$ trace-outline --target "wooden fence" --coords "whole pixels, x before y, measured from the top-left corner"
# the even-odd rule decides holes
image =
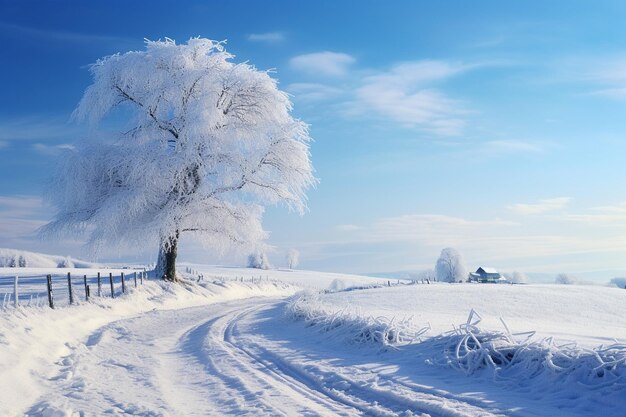
[[[69,272],[64,274],[30,275],[26,276],[0,277],[0,300],[2,309],[12,306],[17,308],[21,305],[34,305],[39,306],[45,302],[52,309],[61,305],[73,305],[83,300],[87,302],[94,297],[105,297],[114,298],[127,292],[129,285],[136,288],[148,279],[148,272],[144,271],[133,271],[129,273],[97,272],[97,274],[73,274]]]

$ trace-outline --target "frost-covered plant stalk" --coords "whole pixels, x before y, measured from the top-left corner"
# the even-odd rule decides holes
[[[44,233],[85,231],[96,249],[103,244],[158,245],[157,275],[170,280],[176,280],[175,263],[179,238],[184,234],[193,234],[214,250],[222,250],[234,244],[254,243],[266,237],[261,225],[262,204],[282,203],[302,213],[306,202],[305,190],[315,183],[309,152],[308,126],[290,116],[291,104],[286,94],[278,89],[276,79],[248,64],[235,64],[222,43],[196,38],[179,46],[173,40],[146,41],[146,50],[108,56],[90,66],[94,81],[86,91],[75,112],[76,119],[88,121],[95,129],[106,119],[116,127],[122,120],[129,124],[112,137],[99,138],[80,145],[67,157],[55,176],[49,197],[58,208],[57,218],[44,228]]]

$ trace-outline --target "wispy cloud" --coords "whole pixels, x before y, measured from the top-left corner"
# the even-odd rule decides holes
[[[37,143],[32,145],[32,148],[37,152],[41,154],[48,155],[57,155],[64,151],[71,150],[75,149],[74,145],[68,144],[62,144],[52,145]]]
[[[18,140],[45,141],[53,139],[72,139],[77,135],[79,130],[77,126],[70,124],[65,118],[56,116],[30,116],[4,120],[0,120],[0,141],[5,142],[9,142]]]
[[[558,82],[563,82],[575,84],[581,88],[586,90],[585,94],[592,96],[596,96],[619,100],[626,99],[626,54],[621,54],[617,55],[592,55],[581,57],[563,58],[551,65],[554,72],[554,79]]]
[[[305,101],[320,101],[335,98],[345,92],[339,88],[319,83],[294,83],[287,86],[287,91],[297,97],[298,100]]]
[[[351,65],[355,62],[355,58],[348,54],[328,51],[319,52],[300,55],[293,57],[289,62],[291,68],[311,75],[317,75],[335,77],[346,75]]]
[[[503,220],[498,218],[490,220],[473,220],[452,216],[436,214],[409,214],[405,215],[381,218],[368,225],[342,224],[335,227],[336,231],[351,232],[350,239],[360,242],[420,242],[435,246],[448,245],[468,238],[473,235],[477,236],[498,229],[518,226],[518,223]]]
[[[257,33],[248,35],[248,40],[252,42],[275,43],[281,42],[285,40],[285,34],[281,32],[268,32],[264,33]]]
[[[358,230],[362,229],[360,228],[362,227],[352,224],[343,224],[335,226],[335,229],[339,231],[350,232]]]
[[[443,135],[456,135],[461,132],[465,124],[464,116],[467,112],[458,100],[452,98],[436,87],[439,83],[474,68],[471,66],[440,61],[426,60],[399,64],[388,70],[364,77],[360,85],[355,91],[356,99],[351,110],[357,114],[367,113],[373,111],[385,118],[408,126],[417,128]]]
[[[517,214],[522,215],[533,215],[551,212],[562,209],[568,205],[573,200],[568,197],[557,197],[559,198],[544,199],[532,204],[520,203],[508,206],[508,209]]]
[[[570,213],[565,216],[565,220],[594,225],[607,225],[613,227],[620,225],[626,225],[626,202],[617,204],[605,206],[594,207],[583,213]]]
[[[40,209],[42,206],[42,200],[39,196],[26,195],[4,196],[0,195],[0,212],[5,215],[9,214],[14,215],[19,214],[23,214],[24,210]]]
[[[29,36],[48,41],[54,41],[78,43],[113,43],[129,43],[137,41],[131,39],[122,37],[107,35],[83,33],[64,31],[37,28],[6,22],[0,22],[0,31],[22,36],[22,35]]]
[[[34,235],[37,229],[46,223],[44,216],[43,203],[41,197],[29,195],[0,196],[0,240],[6,245],[10,244],[14,239],[22,239]]]

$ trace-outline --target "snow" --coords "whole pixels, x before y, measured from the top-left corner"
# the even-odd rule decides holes
[[[68,267],[83,268],[92,268],[100,266],[96,263],[88,262],[72,258],[68,256],[61,256],[49,255],[27,251],[4,248],[0,248],[0,271],[12,266],[18,267],[18,263],[21,257],[26,264],[25,268],[56,268],[60,265],[67,264],[69,263]],[[24,271],[20,267],[19,271]]]
[[[187,271],[184,285],[151,280],[117,298],[102,297],[53,310],[32,305],[0,310],[0,381],[12,381],[0,390],[0,408],[6,416],[98,416],[103,415],[188,416],[227,415],[412,416],[431,417],[558,416],[579,417],[619,415],[626,406],[625,376],[626,291],[615,287],[544,285],[410,284],[363,276],[292,270],[270,270],[183,264],[178,269]],[[14,271],[4,271],[9,280]]]
[[[0,317],[0,381],[13,381],[0,389],[0,407],[6,415],[17,415],[45,391],[45,381],[55,377],[53,364],[80,346],[84,345],[90,334],[105,324],[156,309],[177,309],[197,305],[202,305],[255,296],[273,296],[293,294],[295,287],[289,285],[270,282],[204,282],[202,286],[190,285],[184,286],[147,280],[137,291],[129,285],[129,293],[121,299],[98,298],[73,308],[63,308],[52,310],[47,307],[37,308],[21,308],[17,310],[5,310]],[[62,377],[71,379],[69,374]]]
[[[623,321],[626,311],[624,290],[606,287],[546,285],[520,285],[440,284],[403,286],[334,293],[304,293],[292,298],[285,311],[288,319],[301,322],[320,339],[339,340],[345,350],[367,352],[377,348],[394,367],[391,379],[396,381],[398,376],[421,382],[434,377],[433,386],[451,391],[466,383],[468,391],[477,389],[500,402],[506,409],[534,410],[527,415],[565,415],[569,416],[616,415],[626,407],[626,326]],[[451,372],[461,379],[450,384]]]
[[[316,308],[322,308],[330,314],[339,311],[351,311],[363,316],[394,318],[410,318],[419,327],[430,325],[432,336],[451,330],[453,326],[465,322],[472,308],[482,316],[481,327],[488,330],[503,330],[502,317],[513,332],[536,331],[539,337],[553,336],[563,340],[575,340],[579,343],[591,347],[617,339],[626,342],[626,291],[612,287],[590,286],[566,286],[545,284],[517,285],[469,284],[426,284],[397,286],[364,291],[340,292],[322,295]]]

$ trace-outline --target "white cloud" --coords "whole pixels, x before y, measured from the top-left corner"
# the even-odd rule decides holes
[[[249,34],[248,36],[248,40],[253,42],[276,43],[281,42],[285,40],[285,35],[280,32],[265,32],[267,33]]]
[[[530,215],[541,214],[562,209],[570,203],[572,199],[568,197],[557,197],[559,198],[544,199],[539,201],[538,203],[530,204],[519,203],[508,206],[508,209],[517,214],[524,215]]]
[[[62,152],[62,151],[71,150],[75,149],[74,145],[68,144],[63,144],[49,145],[40,143],[32,144],[32,148],[37,152],[41,154],[48,155],[56,155]]]
[[[612,227],[626,224],[626,202],[618,204],[591,208],[588,212],[582,213],[567,214],[564,218],[565,220],[584,223],[590,225],[597,225],[595,226],[604,225]]]
[[[328,51],[299,55],[291,58],[290,63],[291,68],[313,75],[331,76],[334,77],[346,75],[351,64],[355,62],[354,58],[348,54]]]
[[[456,135],[461,132],[465,124],[464,116],[467,112],[462,107],[459,101],[451,98],[437,88],[437,84],[475,67],[441,61],[425,60],[400,64],[387,71],[364,77],[355,93],[356,99],[351,110],[356,114],[366,114],[372,111],[389,120],[442,135]]]
[[[336,230],[349,232],[359,230],[361,229],[361,227],[353,224],[343,224],[341,225],[337,225],[335,228]]]
[[[328,85],[317,83],[294,83],[287,86],[287,91],[295,96],[298,100],[305,101],[321,101],[337,97],[343,93],[341,89]]]
[[[29,116],[14,119],[0,120],[0,141],[7,142],[18,140],[35,140],[39,141],[53,139],[66,139],[75,137],[78,131],[78,127],[68,123],[67,118],[56,116]]]
[[[45,222],[42,218],[44,214],[42,199],[38,196],[24,195],[4,196],[0,195],[0,239],[4,242],[7,240],[32,235],[38,227],[42,226]]]
[[[383,218],[374,223],[369,231],[372,239],[384,241],[415,240],[428,241],[436,245],[444,244],[452,240],[456,240],[476,234],[481,234],[492,228],[516,226],[518,224],[499,219],[487,220],[470,220],[458,217],[434,214],[413,214],[393,217]]]
[[[0,30],[9,33],[30,36],[42,39],[50,42],[50,40],[63,42],[86,43],[94,43],[94,42],[111,44],[112,43],[125,43],[123,44],[136,43],[132,39],[115,36],[62,31],[46,30],[4,22],[0,22]]]
[[[579,84],[583,83],[588,95],[620,100],[626,99],[626,55],[622,54],[616,55],[593,55],[581,57],[579,56],[572,58],[563,58],[552,65],[554,69],[558,82],[566,82]]]

